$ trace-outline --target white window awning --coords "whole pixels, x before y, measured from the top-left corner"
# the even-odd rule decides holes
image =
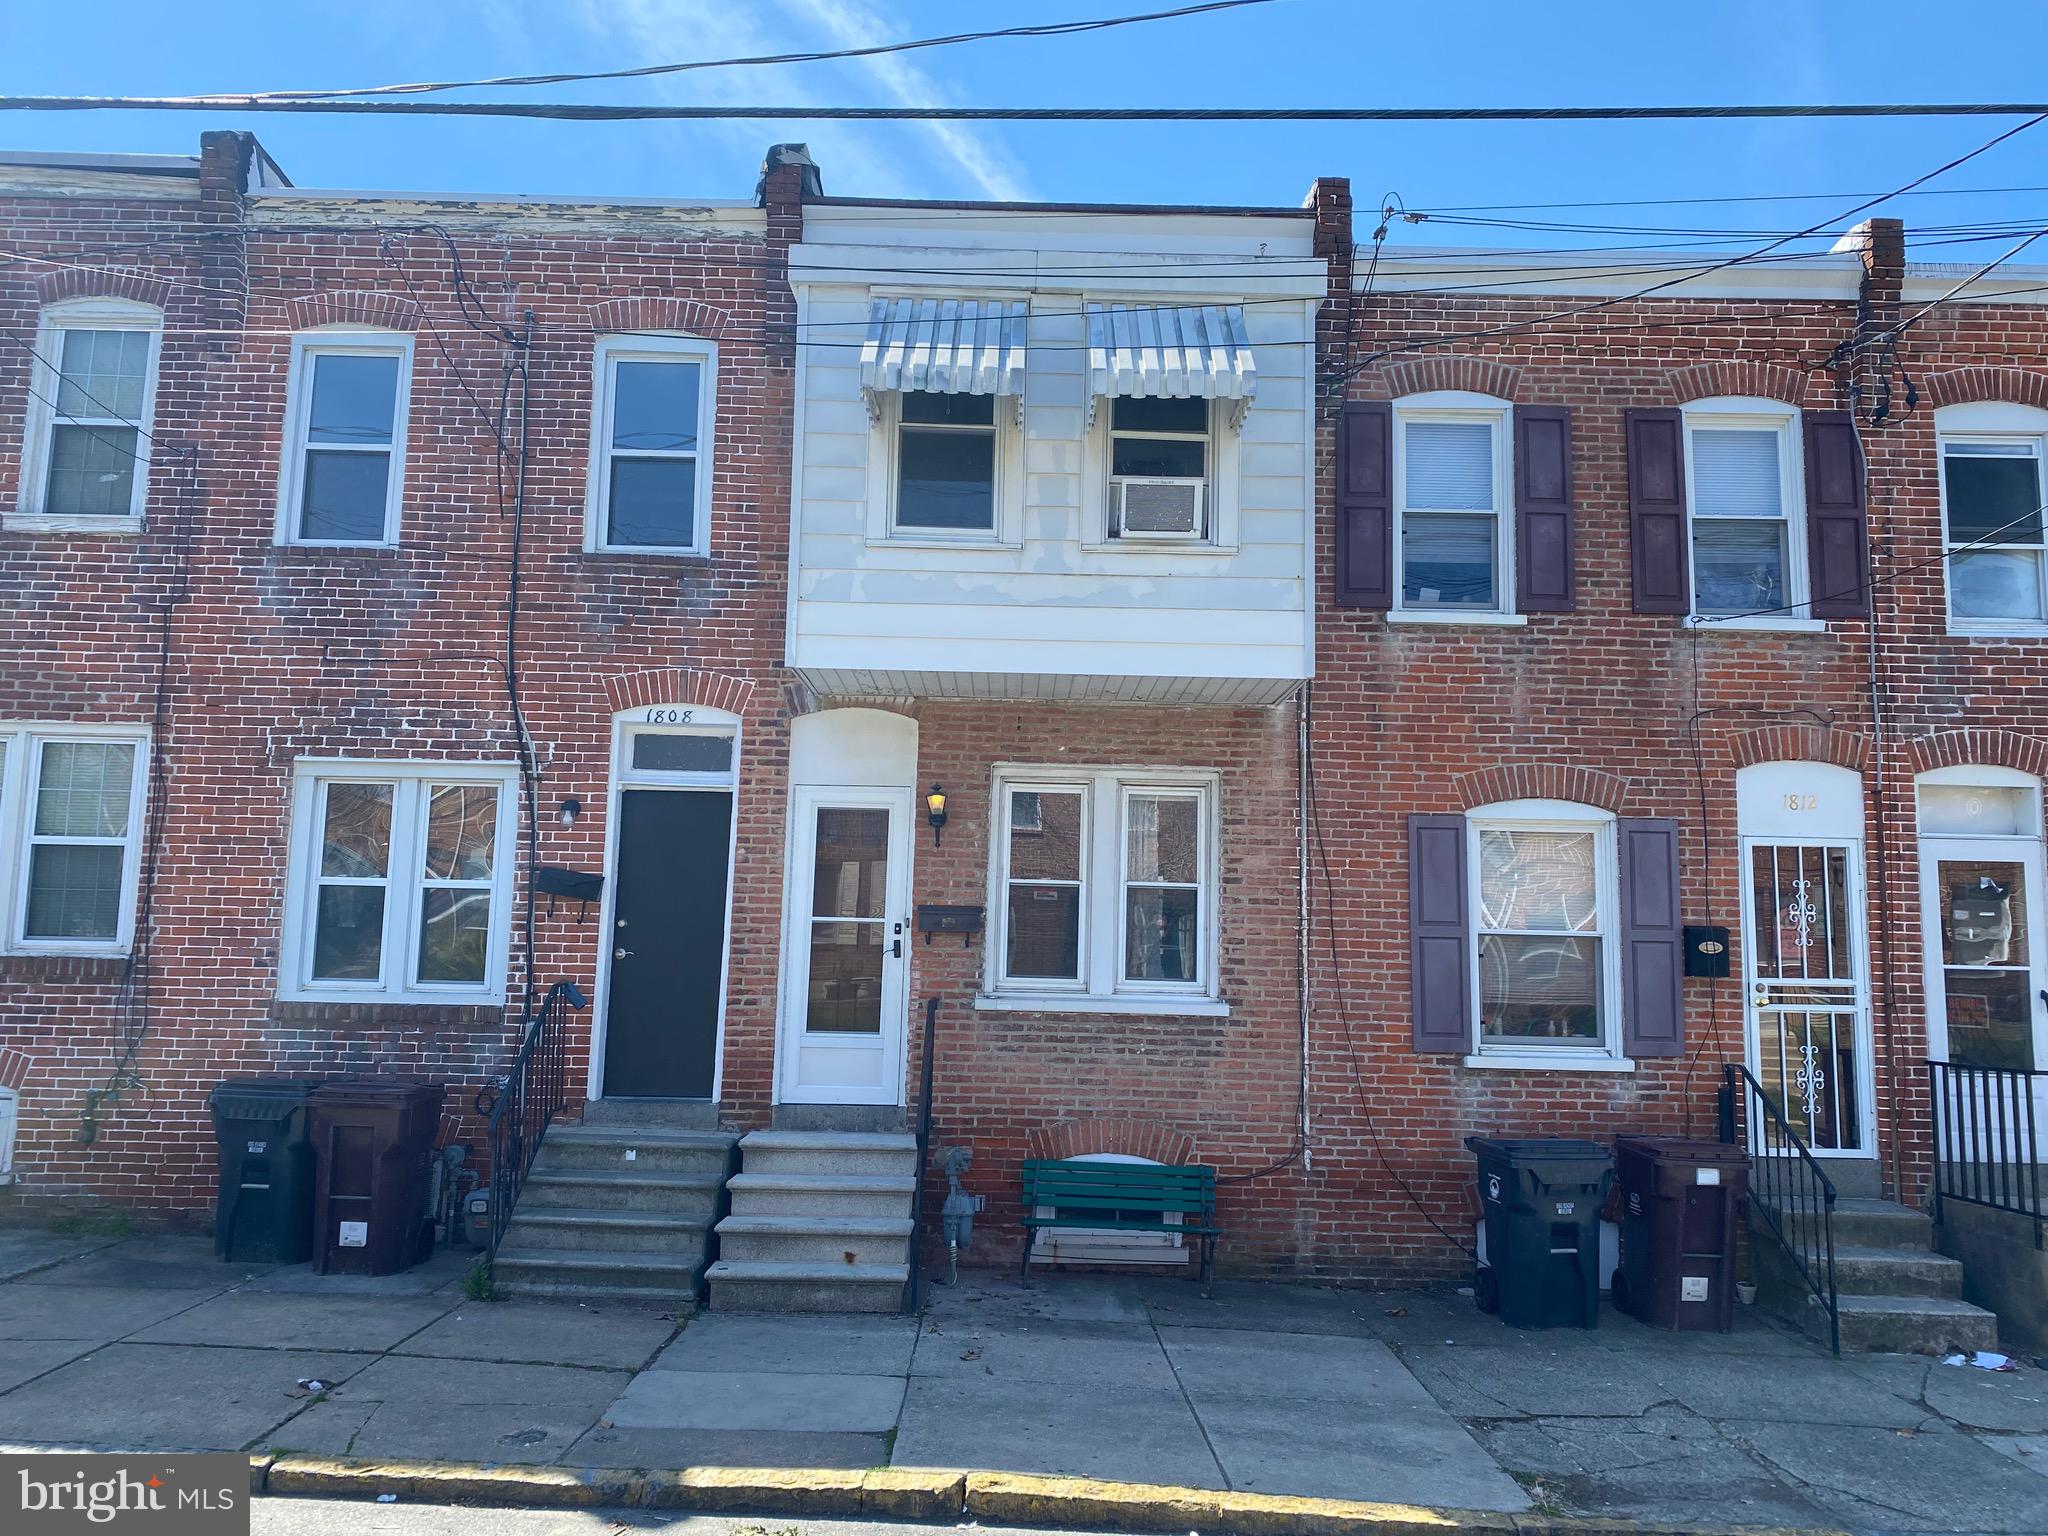
[[[872,419],[880,421],[884,395],[898,392],[960,393],[1015,397],[1021,425],[1025,375],[1027,302],[986,299],[931,299],[898,297],[874,299],[860,359],[861,389]]]
[[[1104,397],[1153,397],[1218,399],[1234,401],[1230,425],[1238,429],[1256,391],[1256,367],[1241,305],[1090,304],[1088,308],[1090,418],[1096,402]]]

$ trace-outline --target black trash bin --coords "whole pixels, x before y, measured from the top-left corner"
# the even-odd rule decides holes
[[[309,1138],[307,1100],[321,1079],[268,1077],[222,1081],[208,1095],[220,1163],[214,1232],[216,1254],[221,1261],[299,1263],[311,1257],[315,1157]]]
[[[1648,1325],[1677,1330],[1730,1332],[1733,1326],[1733,1294],[1739,1225],[1747,1194],[1748,1158],[1741,1146],[1687,1138],[1622,1136],[1615,1139],[1616,1178],[1621,1188],[1621,1264],[1612,1281],[1614,1305]]]
[[[1599,1245],[1601,1208],[1613,1178],[1608,1149],[1586,1141],[1543,1139],[1494,1139],[1474,1136],[1465,1141],[1477,1160],[1478,1188],[1484,1217],[1487,1255],[1475,1278],[1475,1293],[1482,1310],[1497,1311],[1505,1323],[1517,1327],[1597,1326],[1599,1302]]]
[[[387,1274],[406,1269],[428,1257],[432,1249],[431,1163],[445,1090],[442,1084],[399,1078],[350,1078],[325,1082],[309,1099],[312,1139],[317,1156],[313,1266],[317,1273]]]

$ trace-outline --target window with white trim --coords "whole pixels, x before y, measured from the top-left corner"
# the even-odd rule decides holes
[[[1205,397],[1121,396],[1109,400],[1109,537],[1124,542],[1157,541],[1201,541],[1211,538],[1215,405]]]
[[[601,337],[596,348],[586,545],[592,551],[703,555],[709,553],[717,351],[711,340],[684,336]]]
[[[1400,611],[1458,613],[1509,613],[1513,611],[1511,457],[1508,403],[1461,392],[1437,392],[1395,402],[1396,549],[1400,569],[1397,606]]]
[[[1689,403],[1684,409],[1693,616],[1721,618],[1744,616],[1780,620],[1805,617],[1807,577],[1804,495],[1798,439],[1799,411],[1769,400],[1729,398]]]
[[[1479,1053],[1530,1056],[1551,1053],[1617,1051],[1618,898],[1614,817],[1594,808],[1563,802],[1527,801],[1481,808],[1467,817]]]
[[[292,846],[279,996],[293,1001],[493,1002],[503,999],[508,943],[516,788],[513,768],[465,763],[409,764],[307,761],[295,771]]]
[[[22,953],[124,954],[132,940],[147,769],[146,734],[140,730],[0,725],[0,924],[0,946]]]
[[[1990,403],[1940,409],[1937,420],[1950,627],[1960,632],[2037,633],[2048,627],[2048,552],[2044,544],[2044,503],[2048,503],[2048,412],[2016,405]]]
[[[155,307],[127,301],[77,300],[48,306],[41,315],[27,405],[17,517],[28,525],[80,531],[139,528],[145,504],[162,315]]]
[[[987,394],[910,391],[893,395],[895,481],[892,499],[892,530],[915,535],[994,535],[997,525],[998,465],[1001,448],[997,414],[999,397]]]
[[[334,330],[295,336],[287,398],[285,460],[280,480],[277,538],[283,544],[349,547],[389,547],[398,544],[404,477],[413,337],[403,333]]]
[[[1106,770],[1081,774],[1054,769],[1004,768],[997,778],[988,987],[990,997],[1165,1005],[1215,997],[1217,784],[1213,774],[1174,770]]]

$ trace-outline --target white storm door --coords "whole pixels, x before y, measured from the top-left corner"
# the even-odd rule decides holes
[[[912,797],[908,790],[801,787],[793,791],[789,900],[780,1027],[779,1101],[797,1103],[893,1105],[903,1100],[909,942],[908,902]]]

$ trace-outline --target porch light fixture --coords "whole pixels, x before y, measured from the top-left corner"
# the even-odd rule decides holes
[[[580,800],[574,797],[563,799],[558,808],[558,813],[561,823],[565,828],[572,827],[580,816],[583,808]]]
[[[935,847],[941,846],[942,829],[947,820],[946,796],[940,784],[933,783],[925,798],[928,814],[927,819],[933,831]]]

